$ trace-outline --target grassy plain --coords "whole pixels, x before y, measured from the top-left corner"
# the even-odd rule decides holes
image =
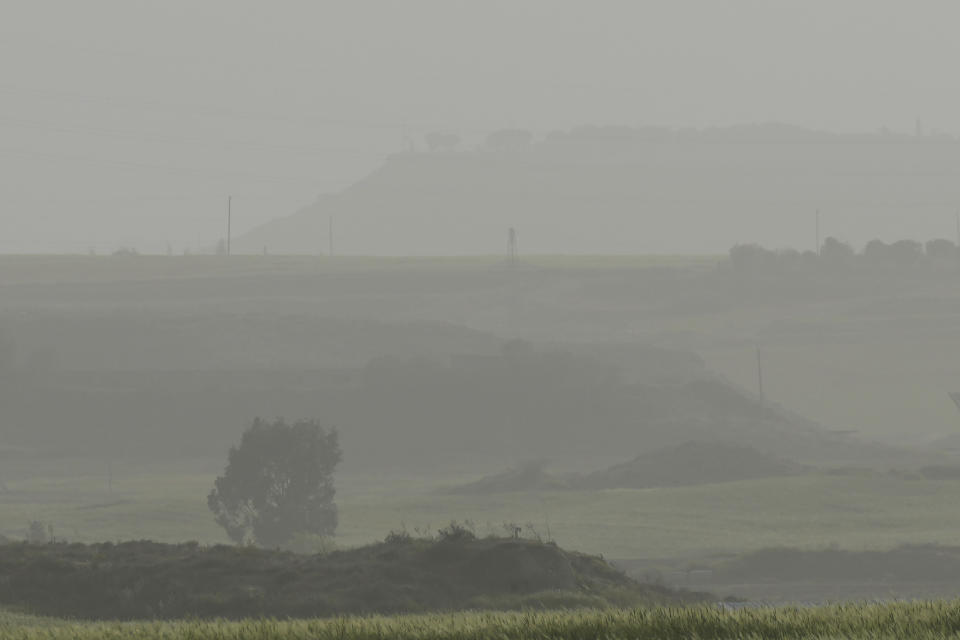
[[[954,274],[854,274],[846,279],[814,274],[808,278],[736,277],[715,267],[718,257],[622,256],[523,256],[521,269],[507,270],[502,256],[385,258],[288,256],[164,257],[0,256],[0,335],[14,350],[13,382],[25,386],[49,370],[57,385],[48,406],[23,394],[21,415],[6,405],[0,435],[4,455],[0,475],[9,490],[0,494],[0,534],[19,538],[30,519],[51,522],[57,535],[79,541],[134,539],[224,541],[206,509],[205,498],[223,457],[187,468],[177,456],[224,453],[244,423],[258,412],[300,414],[312,401],[309,385],[297,381],[298,372],[331,367],[361,367],[379,355],[496,353],[503,338],[522,337],[540,342],[646,344],[689,350],[703,356],[709,367],[751,390],[756,384],[756,345],[763,346],[766,399],[835,428],[915,444],[956,428],[956,411],[944,392],[960,389],[959,306]],[[624,559],[694,558],[782,545],[810,548],[883,549],[906,543],[960,544],[960,482],[872,472],[850,475],[816,475],[672,489],[450,496],[436,490],[501,470],[518,459],[479,459],[469,475],[438,455],[382,473],[352,447],[338,480],[341,521],[336,544],[349,547],[382,538],[392,528],[435,530],[451,520],[473,520],[480,535],[513,521],[570,548]],[[253,407],[218,400],[219,387],[258,388],[266,370],[284,373]],[[143,412],[141,396],[115,380],[156,371],[158,392],[170,391],[170,398]],[[76,464],[35,463],[20,454],[56,456],[77,442],[88,443],[91,457]],[[79,411],[82,384],[102,384],[106,407],[130,407],[128,412]],[[638,444],[612,461],[592,461],[592,443],[569,447],[569,457],[589,470],[631,458],[644,447]],[[168,440],[180,448],[161,459],[155,448]],[[113,491],[107,492],[106,460],[113,460]],[[201,429],[215,446],[200,450]],[[7,395],[17,400],[20,387],[10,384]]]
[[[448,495],[437,490],[460,481],[463,477],[378,477],[342,475],[338,477],[340,520],[336,543],[344,548],[382,539],[393,528],[433,532],[453,520],[474,522],[478,534],[504,534],[503,523],[513,522],[528,528],[526,534],[554,538],[562,547],[624,559],[693,557],[749,551],[771,546],[792,546],[806,548],[885,549],[908,543],[960,544],[960,479],[932,480],[916,476],[859,471],[850,475],[817,474],[687,487],[629,490],[530,492],[487,495]],[[8,482],[8,492],[0,494],[0,534],[21,538],[28,522],[37,519],[52,523],[56,534],[75,541],[150,539],[165,542],[196,540],[205,543],[226,541],[206,508],[205,498],[216,472],[142,473],[120,467],[114,471],[113,491],[108,493],[103,475],[50,476]]]
[[[163,621],[115,623],[83,623],[35,618],[14,614],[0,614],[0,637],[16,640],[156,639],[187,638],[194,640],[270,640],[274,639],[347,640],[368,640],[388,638],[402,640],[573,639],[593,638],[651,640],[702,638],[779,638],[785,640],[847,638],[896,639],[960,638],[960,601],[939,601],[883,604],[857,604],[813,608],[751,609],[725,610],[715,607],[587,611],[503,613],[487,612],[413,616],[346,618],[317,620]]]
[[[194,319],[211,309],[237,314],[251,311],[346,318],[374,317],[386,323],[446,322],[506,337],[518,335],[537,340],[642,342],[691,350],[705,357],[710,368],[751,389],[755,386],[755,348],[764,347],[767,398],[835,429],[856,429],[865,435],[912,442],[957,432],[956,410],[945,394],[960,388],[960,354],[957,350],[956,318],[960,312],[953,273],[863,274],[786,279],[775,277],[736,278],[714,270],[722,256],[590,255],[522,256],[521,269],[506,270],[503,256],[424,257],[300,256],[157,256],[122,257],[82,256],[0,256],[1,311],[15,314],[86,309],[106,311],[146,309]],[[43,344],[42,336],[24,336],[25,352]],[[98,363],[70,360],[64,364],[79,370]],[[144,366],[160,367],[156,358]]]
[[[0,255],[0,283],[32,284],[62,280],[65,273],[74,281],[104,281],[150,279],[176,277],[232,277],[254,274],[307,274],[320,272],[389,271],[420,270],[444,272],[466,269],[507,267],[504,255],[428,256],[353,256],[267,255],[235,255],[228,258],[209,255],[176,256],[172,257],[152,255],[136,256],[38,255]],[[522,256],[516,264],[518,268],[559,269],[607,269],[657,267],[714,267],[723,256],[705,255],[633,254],[629,255],[545,254]]]

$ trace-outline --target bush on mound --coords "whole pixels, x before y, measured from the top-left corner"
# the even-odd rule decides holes
[[[0,604],[21,607],[38,614],[82,618],[111,619],[199,617],[305,617],[349,614],[439,611],[487,607],[501,608],[599,606],[614,604],[665,604],[696,600],[702,597],[636,582],[598,558],[563,550],[552,544],[520,539],[472,539],[468,536],[425,541],[396,535],[391,541],[351,550],[311,556],[247,547],[216,546],[207,548],[192,544],[169,545],[145,541],[116,544],[13,544],[0,548]]]

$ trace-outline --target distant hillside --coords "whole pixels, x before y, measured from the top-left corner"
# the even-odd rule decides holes
[[[373,358],[384,356],[445,357],[452,353],[497,353],[502,340],[488,333],[445,322],[385,323],[375,319],[327,317],[285,306],[279,309],[265,307],[238,311],[194,307],[189,314],[180,309],[162,310],[71,310],[71,314],[37,309],[17,314],[0,312],[0,369],[7,367],[38,370],[99,372],[122,371],[158,372],[165,371],[290,370],[297,371],[361,366]]]
[[[692,441],[722,442],[750,446],[771,455],[826,464],[881,457],[885,449],[829,433],[817,424],[771,406],[762,407],[751,395],[701,370],[689,369],[685,379],[648,380],[635,384],[602,359],[561,350],[540,350],[523,343],[507,345],[502,354],[491,356],[465,356],[446,362],[396,358],[374,360],[364,369],[361,386],[330,404],[349,407],[337,421],[347,438],[362,434],[382,448],[388,459],[420,455],[425,445],[449,460],[469,455],[470,459],[537,458],[571,461],[622,459],[623,451],[648,451]]]
[[[271,221],[234,241],[238,251],[315,254],[327,251],[329,219],[334,220],[335,252],[342,254],[433,255],[504,253],[508,227],[518,228],[520,251],[532,253],[722,253],[738,242],[756,242],[773,247],[809,245],[815,208],[829,213],[829,232],[861,245],[874,237],[932,237],[947,232],[944,221],[960,199],[960,141],[946,137],[889,135],[836,135],[777,124],[698,131],[597,127],[552,134],[538,141],[486,146],[465,152],[407,153],[389,157],[376,172],[339,193],[325,195],[294,214]]]
[[[479,495],[514,492],[519,491],[549,491],[564,490],[573,488],[579,480],[579,476],[560,476],[549,473],[544,468],[545,463],[541,461],[532,461],[503,472],[485,476],[479,480],[451,488],[447,492],[457,495]]]
[[[220,456],[253,416],[315,416],[339,428],[348,463],[355,468],[412,469],[425,465],[477,470],[507,461],[545,458],[575,469],[594,469],[624,458],[624,452],[650,451],[694,441],[748,446],[766,454],[818,465],[877,464],[893,461],[906,466],[915,457],[910,452],[832,433],[804,418],[773,406],[761,406],[752,395],[706,372],[700,362],[681,353],[671,359],[666,350],[635,348],[633,366],[628,370],[608,362],[585,345],[574,351],[538,347],[522,341],[508,341],[492,352],[431,357],[389,356],[374,359],[361,368],[251,370],[70,372],[31,369],[6,377],[0,396],[8,422],[3,443],[46,451],[137,456]],[[655,377],[657,365],[674,361],[663,377]]]
[[[486,476],[479,480],[449,489],[452,494],[489,494],[519,491],[542,491],[631,488],[636,489],[707,484],[788,475],[799,472],[804,468],[796,463],[762,453],[748,445],[725,442],[712,442],[696,441],[650,451],[625,462],[586,475],[572,474],[555,475],[545,470],[543,461],[530,462],[504,472]]]

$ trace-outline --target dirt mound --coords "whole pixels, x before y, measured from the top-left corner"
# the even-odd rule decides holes
[[[473,608],[570,607],[618,604],[673,603],[696,599],[693,595],[635,582],[599,558],[563,550],[552,544],[520,539],[463,539],[418,540],[397,534],[388,542],[326,555],[307,556],[245,547],[218,546],[206,548],[193,544],[170,545],[148,542],[31,545],[23,543],[0,547],[0,604],[21,607],[42,615],[105,619],[201,617],[302,617],[349,614],[437,611]]]
[[[556,475],[546,472],[542,461],[527,463],[501,473],[485,476],[477,481],[455,487],[446,492],[463,495],[487,494],[520,491],[544,491],[568,489],[576,483],[576,479]]]
[[[704,484],[786,475],[799,472],[803,469],[797,464],[768,455],[748,446],[717,442],[689,442],[681,445],[643,454],[632,460],[586,476],[579,485],[583,488],[639,488]]]
[[[272,220],[232,240],[237,253],[260,253],[265,245],[273,253],[316,254],[318,239],[326,237],[330,217],[337,219],[338,253],[358,255],[396,255],[399,246],[410,255],[490,254],[492,238],[499,238],[508,227],[537,230],[522,240],[524,253],[559,254],[585,253],[629,254],[654,245],[659,252],[713,255],[741,241],[744,228],[753,229],[759,242],[782,247],[796,240],[786,229],[793,214],[788,208],[769,205],[789,197],[817,202],[850,201],[865,193],[885,193],[883,201],[853,205],[860,215],[882,215],[885,219],[929,200],[953,202],[960,198],[960,186],[953,178],[950,160],[958,145],[955,141],[943,141],[936,156],[925,138],[832,134],[776,124],[714,128],[695,131],[652,128],[587,127],[558,132],[514,150],[479,149],[454,153],[401,153],[390,156],[371,174],[339,192],[325,195],[292,215]],[[902,169],[905,152],[922,157],[929,172],[921,182]],[[839,183],[835,176],[859,172],[856,184]],[[584,206],[589,206],[589,233],[584,230]],[[776,170],[777,180],[755,179]],[[919,222],[900,227],[913,235]],[[650,239],[650,231],[656,228],[656,243],[646,244]]]

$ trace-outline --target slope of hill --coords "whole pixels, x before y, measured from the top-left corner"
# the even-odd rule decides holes
[[[585,476],[580,485],[589,488],[641,488],[692,485],[734,481],[785,475],[798,472],[800,465],[764,454],[749,446],[718,442],[689,442],[677,446],[641,454],[632,460]]]
[[[541,491],[611,489],[636,489],[707,484],[789,475],[804,470],[801,465],[760,452],[750,446],[725,442],[693,441],[644,453],[627,462],[620,463],[586,475],[572,474],[553,474],[546,471],[544,461],[535,461],[452,488],[449,493],[461,495],[502,493],[520,491]]]
[[[577,485],[580,477],[575,475],[563,476],[552,474],[545,470],[543,461],[531,461],[505,471],[485,476],[478,480],[450,488],[446,492],[455,495],[484,495],[520,491],[552,491],[570,489]]]
[[[579,353],[513,341],[492,352],[428,357],[398,355],[373,359],[363,367],[197,370],[64,371],[26,368],[6,371],[0,395],[7,421],[3,443],[54,454],[66,452],[124,457],[219,457],[253,416],[316,416],[340,429],[351,468],[414,470],[425,464],[478,471],[507,460],[547,458],[571,470],[593,470],[624,459],[623,452],[650,451],[691,441],[717,442],[752,447],[761,452],[820,466],[855,464],[933,464],[935,459],[833,433],[808,420],[769,404],[762,407],[753,396],[704,370],[699,361],[678,356],[665,379],[653,377],[653,370],[643,366],[644,349],[637,349],[633,372],[625,371],[580,346]],[[651,350],[653,367],[668,360],[664,350]]]
[[[329,221],[333,218],[337,254],[437,255],[502,253],[508,227],[518,228],[521,253],[720,253],[739,242],[756,242],[775,247],[807,242],[813,209],[822,208],[830,212],[830,232],[861,244],[877,235],[894,237],[935,236],[960,196],[960,184],[954,179],[960,163],[960,142],[951,138],[888,135],[834,135],[777,124],[701,131],[668,131],[659,129],[589,128],[554,134],[532,144],[496,149],[485,148],[459,153],[409,153],[392,156],[373,174],[341,192],[324,196],[294,214],[268,223],[237,239],[234,246],[240,251],[314,254],[326,251]]]

